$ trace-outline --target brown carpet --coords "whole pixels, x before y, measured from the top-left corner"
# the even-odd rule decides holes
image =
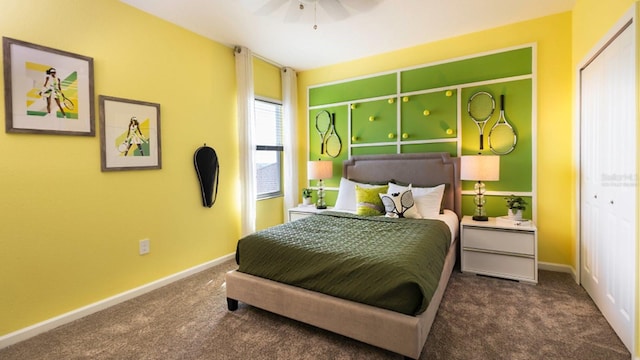
[[[227,312],[224,285],[224,273],[236,267],[232,260],[220,265],[121,304],[86,317],[0,351],[0,360],[72,359],[403,359],[401,356],[242,304],[236,312]],[[422,355],[421,359],[629,359],[630,355],[583,289],[575,284],[568,274],[540,271],[540,284],[535,286],[504,280],[461,274],[455,269]]]

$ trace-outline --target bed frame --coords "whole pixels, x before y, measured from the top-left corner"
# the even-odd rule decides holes
[[[238,301],[327,330],[415,359],[419,358],[434,320],[457,257],[458,238],[452,244],[446,258],[438,287],[426,311],[417,316],[413,316],[354,302],[307,290],[232,270],[226,274],[226,286],[228,307],[231,312],[238,308]],[[376,182],[394,180],[398,182],[411,183],[415,186],[433,186],[445,183],[444,208],[453,209],[461,219],[461,194],[459,170],[459,158],[451,158],[448,153],[422,153],[416,154],[372,155],[354,156],[343,163],[343,177],[361,182]]]

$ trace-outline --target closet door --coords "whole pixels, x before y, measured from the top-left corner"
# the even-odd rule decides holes
[[[634,27],[627,24],[627,28],[620,32],[580,72],[580,119],[581,131],[580,162],[581,198],[580,202],[581,264],[581,282],[628,349],[633,353],[635,293],[636,228],[636,104],[635,45]]]

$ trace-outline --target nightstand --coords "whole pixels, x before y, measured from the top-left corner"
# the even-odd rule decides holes
[[[326,209],[318,209],[313,205],[300,205],[294,208],[290,208],[288,211],[288,217],[289,217],[288,221],[292,221],[307,217],[318,213],[327,210],[331,210],[331,206]]]
[[[471,216],[464,216],[461,225],[461,270],[465,272],[485,275],[534,283],[538,283],[537,244],[537,227],[531,222],[527,222],[522,225],[518,225],[500,222],[495,218],[489,218],[489,221],[474,221]]]

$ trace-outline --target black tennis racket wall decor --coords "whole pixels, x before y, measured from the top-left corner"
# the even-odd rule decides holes
[[[204,146],[200,147],[195,151],[194,158],[194,165],[199,181],[203,205],[203,206],[211,208],[215,202],[217,197],[219,174],[219,163],[217,155],[213,148],[208,147],[205,142]]]

